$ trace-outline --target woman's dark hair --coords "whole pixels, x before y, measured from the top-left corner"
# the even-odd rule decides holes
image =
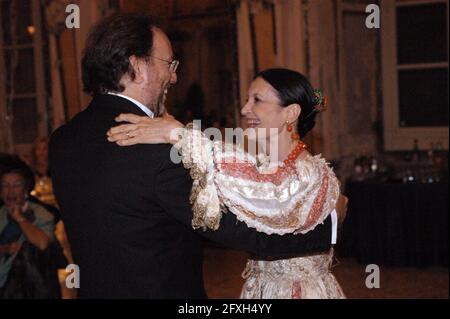
[[[299,135],[303,138],[315,125],[315,119],[317,112],[315,112],[315,95],[314,90],[307,78],[300,73],[292,70],[279,68],[265,70],[257,74],[255,78],[260,77],[270,84],[275,89],[280,100],[281,106],[287,106],[291,104],[299,104],[301,108],[301,113],[298,119],[298,125],[297,127]]]
[[[139,14],[126,14],[120,13],[111,15],[103,20],[92,29],[87,39],[86,46],[82,60],[82,78],[84,87],[84,91],[92,95],[97,94],[103,94],[109,91],[117,92],[121,92],[125,89],[120,83],[122,76],[127,73],[133,80],[135,76],[134,72],[129,62],[129,57],[133,55],[142,58],[146,58],[151,54],[153,46],[153,27],[157,27],[156,23],[150,16]]]
[[[35,184],[34,175],[32,171],[18,156],[10,155],[2,155],[0,158],[0,181],[2,181],[3,177],[8,174],[15,174],[20,175],[24,179],[25,183],[25,188],[28,195],[34,188]]]

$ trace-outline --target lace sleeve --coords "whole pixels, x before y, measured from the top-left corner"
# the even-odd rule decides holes
[[[194,229],[199,228],[217,230],[219,226],[223,209],[221,205],[214,179],[215,170],[214,167],[214,144],[219,142],[214,142],[205,137],[203,133],[190,122],[182,131],[180,140],[176,145],[180,151],[184,167],[190,171],[190,175],[193,180],[193,185],[190,200],[192,205],[193,213],[192,225]]]

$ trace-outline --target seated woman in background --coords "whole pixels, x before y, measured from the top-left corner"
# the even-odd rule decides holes
[[[57,275],[56,249],[54,238],[54,216],[42,205],[32,202],[28,198],[34,183],[32,171],[23,163],[18,161],[10,161],[10,165],[4,166],[0,172],[0,197],[3,204],[0,208],[0,299],[13,298],[60,298],[59,282]]]

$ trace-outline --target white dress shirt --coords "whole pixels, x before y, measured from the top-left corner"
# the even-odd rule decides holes
[[[145,113],[151,118],[155,117],[154,116],[154,114],[149,108],[138,101],[130,97],[119,93],[109,92],[107,94],[119,96],[128,100],[135,104],[137,106]]]

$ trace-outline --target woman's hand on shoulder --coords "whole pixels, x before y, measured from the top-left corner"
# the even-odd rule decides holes
[[[126,122],[126,124],[122,124],[111,128],[107,133],[107,138],[109,142],[114,142],[120,146],[128,146],[138,144],[159,144],[168,143],[175,144],[178,140],[175,130],[185,127],[172,116],[167,113],[165,113],[162,117],[152,118],[145,116],[140,116],[133,114],[120,114],[115,120],[120,123]]]

